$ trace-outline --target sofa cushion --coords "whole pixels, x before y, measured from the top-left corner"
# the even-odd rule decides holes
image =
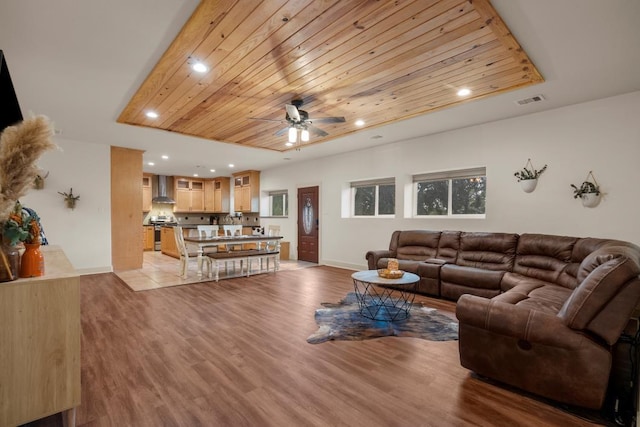
[[[542,281],[538,279],[527,278],[514,273],[506,273],[501,282],[509,281],[508,277],[519,276],[524,278],[507,291],[493,298],[494,300],[520,306],[519,307],[543,312],[548,314],[555,315],[560,311],[564,304],[573,291],[564,287]]]
[[[562,308],[567,299],[571,296],[573,290],[560,286],[551,284],[537,288],[529,292],[529,298],[518,303],[516,305],[552,314],[557,314]]]
[[[461,266],[481,268],[487,270],[511,271],[513,266],[518,238],[518,234],[504,233],[462,232],[460,239],[460,249],[456,263]]]
[[[460,239],[461,231],[442,231],[440,236],[436,258],[437,258],[450,263],[456,263],[458,255],[460,244]]]
[[[456,284],[463,285],[472,288],[500,290],[500,281],[505,272],[480,269],[478,268],[461,266],[453,264],[446,264],[441,267],[440,273],[441,281]]]
[[[571,261],[572,252],[575,244],[578,239],[573,237],[557,236],[538,234],[524,234],[519,237],[517,248],[517,253],[514,265],[513,272],[529,277],[556,284],[572,289],[576,286],[576,281],[575,276],[569,275],[565,272],[567,266]]]
[[[502,278],[500,285],[502,292],[506,292],[516,287],[526,286],[532,289],[550,284],[549,282],[539,279],[530,277],[517,273],[506,272]]]
[[[440,236],[440,232],[424,230],[413,230],[409,231],[402,231],[399,236],[396,250],[398,259],[402,259],[423,261],[429,258],[434,258],[437,252],[438,243]]]

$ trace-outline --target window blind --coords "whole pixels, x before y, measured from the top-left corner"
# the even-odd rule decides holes
[[[413,176],[413,182],[438,181],[446,180],[451,179],[460,179],[471,178],[481,176],[486,176],[486,167],[480,167],[476,168],[472,168],[455,170],[418,174]]]
[[[351,188],[368,187],[378,185],[395,185],[395,178],[383,178],[381,179],[377,179],[358,181],[350,183]]]

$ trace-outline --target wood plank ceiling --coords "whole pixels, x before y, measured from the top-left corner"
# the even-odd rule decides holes
[[[156,128],[223,142],[286,152],[287,135],[273,135],[286,126],[284,105],[301,98],[310,117],[344,116],[345,123],[313,124],[330,134],[324,137],[313,136],[307,144],[319,143],[362,130],[354,124],[356,119],[364,120],[368,129],[543,81],[542,77],[494,9],[488,0],[404,0],[386,1],[364,0],[203,0],[120,115],[118,122]],[[201,74],[192,70],[191,65],[198,61],[207,65],[210,71]],[[459,97],[457,93],[462,87],[472,90],[468,97]],[[159,116],[153,120],[145,115],[150,110]]]

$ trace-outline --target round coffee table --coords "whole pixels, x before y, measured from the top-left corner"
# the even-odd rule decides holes
[[[353,284],[360,308],[360,314],[365,317],[373,320],[384,321],[390,321],[405,320],[409,316],[409,312],[415,297],[415,285],[419,282],[419,278],[416,274],[405,272],[402,278],[396,279],[387,279],[379,276],[377,270],[369,270],[365,271],[360,271],[352,274]],[[391,296],[396,291],[397,297]],[[390,284],[397,288],[388,287]]]

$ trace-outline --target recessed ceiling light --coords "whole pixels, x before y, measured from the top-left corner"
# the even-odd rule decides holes
[[[228,166],[229,168],[233,168],[236,166],[233,164],[229,164]]]
[[[192,65],[192,69],[197,72],[202,73],[204,73],[208,71],[208,67],[204,64],[201,62],[197,62]]]
[[[167,155],[162,155],[161,158],[165,160],[169,159],[169,156]]]
[[[291,142],[287,142],[284,144],[288,147],[294,146],[293,145],[293,143]]]
[[[153,162],[148,162],[147,165],[149,166],[153,166],[156,164]]]
[[[363,121],[365,120],[359,119],[355,121],[355,125],[358,126],[364,126],[365,122]]]
[[[215,172],[215,169],[210,169],[210,172]]]
[[[154,119],[159,117],[158,113],[157,113],[154,111],[147,111],[145,115],[149,118],[153,118]]]
[[[471,94],[471,90],[467,88],[461,88],[457,93],[457,95],[461,97],[470,95]]]
[[[194,177],[198,177],[199,175],[196,173],[193,174]]]

